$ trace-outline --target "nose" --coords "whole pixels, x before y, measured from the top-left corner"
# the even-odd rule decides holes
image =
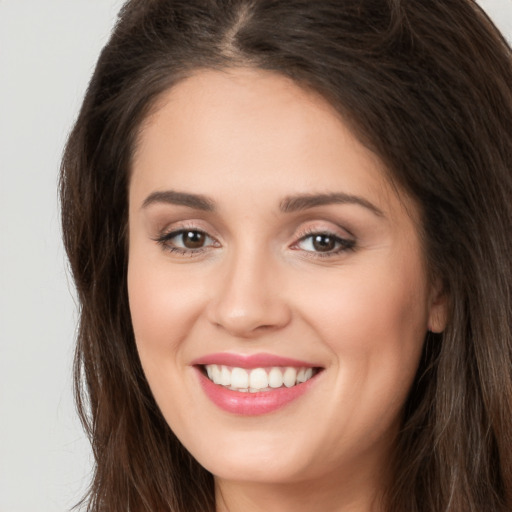
[[[276,262],[257,251],[242,250],[223,263],[223,267],[215,281],[218,285],[212,296],[208,306],[208,320],[217,327],[224,330],[233,336],[241,338],[255,338],[263,334],[283,328],[290,322],[291,312],[288,301],[284,298],[284,289],[279,266]]]

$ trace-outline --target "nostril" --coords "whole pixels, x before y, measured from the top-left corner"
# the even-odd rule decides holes
[[[261,281],[252,276],[250,282],[244,275],[233,276],[229,281],[207,305],[207,318],[217,329],[221,328],[233,336],[241,338],[249,338],[281,328],[287,325],[291,318],[289,304],[285,297],[281,297],[273,290],[267,290]]]

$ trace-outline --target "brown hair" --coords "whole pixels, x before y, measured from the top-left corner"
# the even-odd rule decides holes
[[[512,64],[510,47],[477,5],[471,0],[131,0],[123,7],[113,34],[101,55],[64,154],[61,178],[62,219],[65,245],[79,296],[80,317],[75,364],[76,394],[79,412],[92,442],[96,463],[94,477],[86,502],[91,512],[143,511],[214,512],[213,478],[184,449],[164,420],[152,396],[137,355],[127,299],[127,193],[130,165],[140,124],[160,94],[198,68],[223,68],[242,65],[274,70],[321,94],[339,110],[358,136],[385,162],[393,180],[415,199],[421,210],[424,245],[430,272],[442,280],[452,303],[449,324],[443,335],[427,334],[421,364],[407,402],[397,448],[393,484],[387,493],[388,508],[394,512],[498,512],[512,509]]]

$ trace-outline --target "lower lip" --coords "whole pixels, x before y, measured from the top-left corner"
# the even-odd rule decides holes
[[[215,384],[203,374],[201,370],[197,368],[201,385],[208,398],[217,406],[227,412],[234,414],[245,416],[252,416],[266,414],[280,409],[297,399],[310,389],[316,380],[317,374],[307,381],[289,388],[283,387],[274,390],[255,393],[245,392],[239,392],[228,389],[223,386]]]

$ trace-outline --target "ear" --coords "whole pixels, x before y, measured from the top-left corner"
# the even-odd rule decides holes
[[[448,320],[449,298],[441,280],[437,279],[433,285],[430,294],[429,301],[428,330],[434,333],[441,333],[445,330]]]

